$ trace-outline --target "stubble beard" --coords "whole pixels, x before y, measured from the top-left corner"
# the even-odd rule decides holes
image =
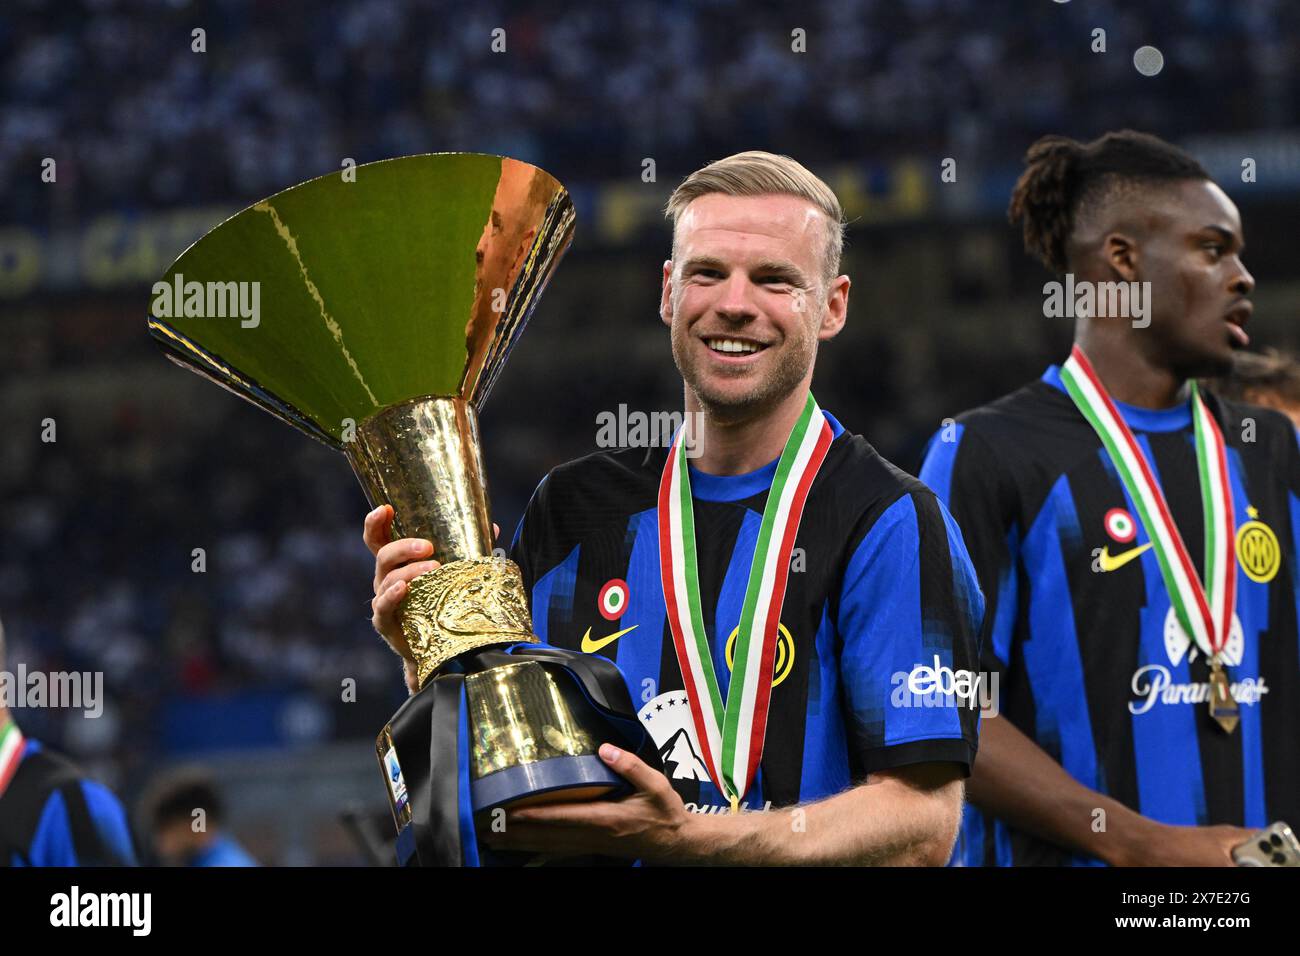
[[[800,386],[812,365],[816,354],[816,339],[812,337],[807,341],[787,338],[781,345],[768,347],[776,361],[771,371],[755,380],[751,388],[740,393],[730,389],[715,388],[697,366],[693,347],[698,340],[674,323],[671,336],[675,363],[687,387],[697,398],[706,413],[719,422],[743,421],[776,406]]]

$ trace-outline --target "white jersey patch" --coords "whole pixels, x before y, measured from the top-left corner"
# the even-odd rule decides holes
[[[703,761],[686,691],[677,690],[658,695],[642,707],[637,715],[655,743],[664,767],[665,774],[671,779],[709,781],[709,773]]]

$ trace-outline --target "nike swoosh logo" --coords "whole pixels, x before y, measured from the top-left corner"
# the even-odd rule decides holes
[[[1108,547],[1103,547],[1098,558],[1099,566],[1103,572],[1113,571],[1125,565],[1153,546],[1149,541],[1148,543],[1113,556],[1109,554]]]
[[[591,639],[591,627],[588,628],[581,641],[581,650],[585,653],[595,653],[636,628],[639,624],[616,632],[608,636],[596,639]]]

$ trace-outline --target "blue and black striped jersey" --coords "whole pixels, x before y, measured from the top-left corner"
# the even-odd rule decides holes
[[[1300,720],[1297,552],[1300,548],[1300,449],[1291,423],[1275,412],[1206,396],[1225,438],[1235,514],[1237,567],[1236,621],[1224,656],[1242,720],[1233,734],[1226,733],[1208,716],[1208,663],[1177,622],[1146,530],[1099,438],[1064,390],[1055,365],[1041,379],[989,405],[961,415],[932,439],[920,477],[952,508],[974,560],[988,605],[983,636],[984,668],[999,673],[1001,713],[1083,783],[1158,821],[1170,824],[1262,827],[1277,819],[1300,820],[1300,752],[1295,743]],[[1116,404],[1149,460],[1198,573],[1203,570],[1204,526],[1189,403],[1162,411]],[[955,860],[973,865],[1092,864],[1097,862],[1038,840],[968,806]]]
[[[13,779],[0,797],[0,866],[70,867],[75,866],[135,866],[136,857],[125,810],[114,794],[100,783],[87,778],[67,760],[44,749],[36,740],[27,739],[25,753]]]
[[[757,779],[741,804],[754,810],[829,797],[876,771],[922,762],[954,762],[968,769],[975,755],[977,712],[936,691],[914,696],[904,684],[918,666],[968,672],[978,665],[977,637],[983,602],[957,526],[930,490],[880,457],[863,438],[848,433],[828,414],[835,437],[810,490],[796,542],[780,624],[765,748]],[[534,631],[548,644],[606,655],[622,669],[644,725],[659,747],[667,774],[691,811],[712,812],[726,805],[703,763],[666,617],[660,574],[657,493],[667,451],[599,453],[557,468],[540,484],[515,535],[514,553],[531,597]],[[704,623],[723,695],[729,686],[730,658],[761,518],[776,462],[749,474],[722,477],[691,471]]]

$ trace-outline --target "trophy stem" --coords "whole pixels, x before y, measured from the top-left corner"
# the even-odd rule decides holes
[[[433,559],[445,564],[460,560],[484,557],[492,553],[492,532],[475,409],[465,400],[452,397],[423,397],[386,408],[357,425],[355,441],[345,443],[346,452],[372,506],[388,503],[394,507],[394,538],[410,537],[425,538],[434,543]]]
[[[492,556],[492,535],[476,417],[473,405],[458,397],[424,397],[387,408],[357,425],[355,441],[348,443],[348,456],[372,504],[390,503],[394,508],[394,538],[421,537],[433,542],[433,558],[442,566],[412,579],[402,613],[402,632],[422,686],[450,659],[476,648],[535,641],[521,575],[514,563]]]

